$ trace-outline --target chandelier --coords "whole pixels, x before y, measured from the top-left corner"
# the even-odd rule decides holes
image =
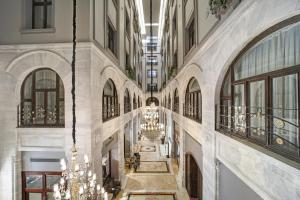
[[[164,129],[164,125],[161,123],[159,123],[159,116],[158,109],[153,102],[150,106],[146,107],[146,109],[143,117],[144,121],[144,123],[142,123],[140,127],[141,127],[142,131],[163,131]]]
[[[53,188],[54,192],[54,199],[57,200],[108,200],[108,195],[105,191],[103,187],[101,188],[100,184],[97,184],[97,179],[96,174],[91,171],[91,164],[87,155],[84,156],[84,162],[78,162],[78,155],[76,145],[76,136],[75,138],[76,130],[76,119],[75,106],[76,108],[75,99],[75,75],[76,41],[76,0],[73,0],[73,40],[72,71],[72,91],[71,89],[72,97],[72,116],[73,114],[72,123],[72,136],[73,142],[71,162],[68,166],[67,163],[63,158],[60,162],[62,172],[62,176],[59,183],[55,184]]]

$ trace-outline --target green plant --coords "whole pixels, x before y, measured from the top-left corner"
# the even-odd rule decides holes
[[[126,75],[127,75],[129,79],[134,80],[136,80],[136,69],[134,68],[129,67],[131,66],[126,66]]]
[[[232,2],[232,0],[210,0],[209,3],[211,15],[212,14],[218,17],[219,17],[223,14],[225,13],[225,12],[231,4]]]
[[[174,66],[173,66],[169,68],[168,71],[168,80],[171,80],[169,79],[177,74],[177,68]]]

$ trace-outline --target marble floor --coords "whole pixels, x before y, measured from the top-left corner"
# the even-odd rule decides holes
[[[117,199],[122,200],[189,200],[188,194],[184,188],[178,186],[178,182],[176,177],[174,173],[174,167],[171,159],[161,155],[159,146],[161,141],[157,140],[145,140],[138,144],[146,148],[150,147],[152,151],[144,151],[140,152],[141,158],[141,164],[139,169],[135,172],[131,169],[126,175],[126,182],[124,187],[120,194],[118,195]]]

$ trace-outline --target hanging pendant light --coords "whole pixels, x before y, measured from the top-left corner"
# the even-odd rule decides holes
[[[72,63],[71,62],[72,69],[72,91],[71,89],[72,97],[72,138],[73,142],[72,153],[71,161],[69,166],[65,159],[61,159],[60,164],[61,164],[62,176],[59,183],[55,184],[53,188],[54,192],[54,196],[55,200],[69,200],[67,199],[76,200],[108,200],[108,195],[105,191],[103,187],[101,188],[100,184],[97,184],[97,178],[96,174],[92,172],[91,165],[90,161],[87,155],[84,156],[84,160],[82,162],[78,162],[78,155],[76,145],[76,117],[75,90],[75,73],[76,51],[76,4],[77,4],[76,0],[73,0],[73,42]]]

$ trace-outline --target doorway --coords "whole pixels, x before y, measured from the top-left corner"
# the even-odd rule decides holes
[[[186,188],[190,198],[190,200],[202,200],[202,181],[203,183],[202,174],[200,168],[199,168],[195,159],[191,154],[186,154],[185,159],[185,182]]]

